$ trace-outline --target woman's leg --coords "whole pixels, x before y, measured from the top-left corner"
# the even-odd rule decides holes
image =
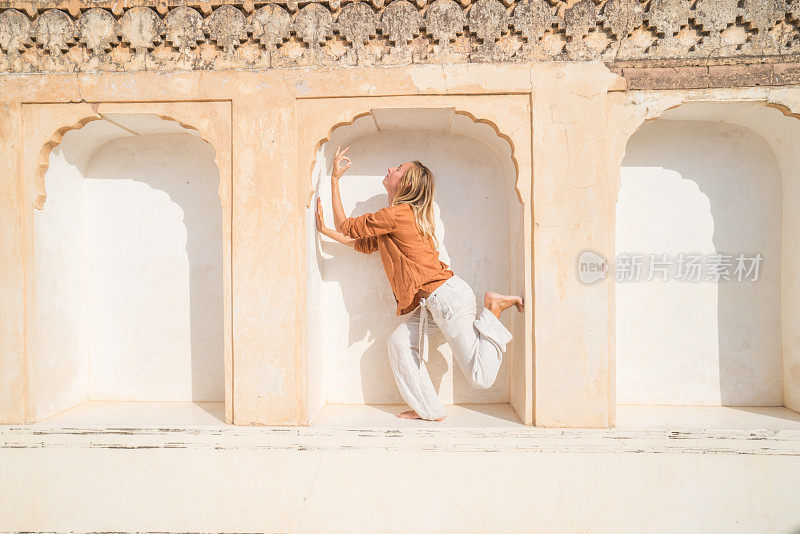
[[[430,376],[418,352],[418,330],[420,309],[418,308],[408,314],[408,318],[399,324],[388,338],[388,348],[391,368],[401,395],[407,404],[423,419],[436,420],[444,418],[445,414],[444,408],[431,381]],[[438,333],[438,328],[433,321],[428,321],[429,347]]]
[[[488,309],[484,308],[478,315],[473,312],[472,317],[464,321],[459,333],[450,343],[454,357],[471,385],[480,389],[488,389],[493,385],[497,377],[507,343],[512,339],[511,334]]]
[[[434,318],[452,349],[454,358],[472,387],[483,389],[491,387],[495,382],[507,343],[511,341],[512,335],[488,307],[483,308],[479,314],[476,313],[476,297],[467,283],[459,279],[434,296]]]

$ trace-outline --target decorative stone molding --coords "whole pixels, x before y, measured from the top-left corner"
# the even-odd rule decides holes
[[[152,70],[255,69],[317,65],[390,65],[414,63],[506,62],[561,60],[600,60],[615,66],[706,65],[793,60],[800,52],[800,0],[389,0],[321,0],[256,3],[252,0],[178,3],[174,0],[77,2],[73,0],[35,1],[4,0],[0,2],[0,72],[79,72]]]
[[[528,195],[528,190],[524,196],[520,186],[520,179],[519,164],[515,148],[514,142],[510,136],[503,132],[494,121],[487,119],[478,117],[468,111],[456,108],[453,108],[453,113],[464,116],[471,120],[473,123],[486,125],[492,129],[497,137],[504,140],[508,145],[510,154],[510,158],[514,167],[514,188],[517,199],[520,204],[524,205]],[[351,125],[358,119],[372,114],[371,110],[356,113],[350,120],[338,122],[332,125],[328,131],[325,137],[319,140],[312,153],[317,154],[320,148],[324,145],[329,142],[334,132],[341,127],[346,127]],[[305,207],[310,209],[315,192],[312,188],[309,192]],[[317,163],[316,157],[312,162],[310,169],[312,173]]]
[[[36,194],[33,207],[38,210],[42,210],[47,199],[47,195],[45,181],[45,176],[50,164],[50,154],[57,146],[61,144],[65,135],[70,132],[76,130],[80,130],[88,124],[95,121],[105,119],[101,114],[94,114],[82,118],[71,125],[64,126],[53,133],[49,139],[43,145],[39,155],[35,176]],[[220,166],[219,153],[211,140],[198,129],[177,119],[166,115],[158,114],[159,119],[176,123],[185,130],[191,130],[196,132],[202,140],[210,145],[214,151],[215,157],[215,163],[219,169]],[[223,205],[225,200],[220,192],[218,191]]]

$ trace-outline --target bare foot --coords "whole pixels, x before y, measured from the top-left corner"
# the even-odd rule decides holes
[[[484,299],[484,306],[490,310],[498,319],[503,310],[513,305],[517,308],[518,311],[522,312],[524,308],[524,303],[522,298],[518,296],[508,295],[504,295],[493,292],[486,292]]]
[[[396,415],[401,418],[414,419],[423,419],[413,410],[409,410]],[[444,419],[445,418],[444,416],[438,419],[435,419],[435,421],[440,421]]]

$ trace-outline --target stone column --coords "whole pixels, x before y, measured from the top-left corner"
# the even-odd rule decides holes
[[[303,326],[298,315],[304,310],[298,298],[299,284],[304,283],[303,252],[303,202],[295,178],[295,129],[292,102],[275,84],[255,97],[234,100],[234,147],[233,152],[234,186],[233,228],[234,360],[234,423],[238,425],[270,425],[301,424],[303,417],[302,377],[298,369],[298,360],[303,356],[296,346],[298,326]]]
[[[34,209],[23,206],[18,171],[20,105],[0,101],[0,145],[3,149],[0,153],[0,166],[4,171],[0,184],[0,256],[0,338],[0,413],[0,424],[15,424],[24,422],[24,313],[23,298],[25,278],[24,274],[22,209]]]
[[[608,278],[589,285],[582,283],[577,277],[577,261],[581,252],[587,249],[613,261],[614,179],[607,171],[607,99],[609,90],[619,87],[621,79],[599,63],[536,64],[532,69],[533,101],[533,230],[535,311],[534,316],[534,341],[535,425],[550,427],[606,427],[613,424],[614,401],[613,396],[613,279]]]

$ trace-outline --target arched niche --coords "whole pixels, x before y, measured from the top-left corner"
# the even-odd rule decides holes
[[[623,405],[785,406],[800,410],[800,313],[795,305],[800,295],[800,208],[795,200],[800,197],[800,122],[777,106],[746,102],[688,102],[673,107],[641,125],[629,140],[620,173],[621,185],[616,207],[616,254],[668,254],[673,263],[665,282],[657,278],[647,282],[616,282],[616,401]],[[708,280],[704,269],[701,282],[676,280],[676,256],[681,253],[699,255],[707,262],[708,255],[732,256],[731,280]],[[738,253],[748,258],[761,254],[757,281],[752,273],[738,282],[735,270]]]
[[[381,182],[389,166],[416,159],[430,167],[436,177],[436,230],[441,244],[439,257],[474,288],[480,311],[485,290],[525,294],[523,208],[516,186],[517,172],[511,144],[492,127],[452,108],[436,108],[380,108],[358,116],[352,122],[335,127],[326,141],[318,147],[312,175],[313,195],[322,198],[327,226],[333,227],[330,190],[330,171],[337,146],[349,146],[348,155],[354,163],[340,182],[343,205],[348,217],[373,212],[389,204]],[[315,225],[315,199],[306,210],[306,274],[308,414],[312,420],[326,404],[402,404],[388,361],[387,338],[401,319],[396,314],[395,301],[377,252],[368,256],[318,235]],[[514,335],[494,386],[486,391],[469,387],[443,339],[433,343],[427,368],[444,404],[510,404],[512,375],[524,373],[525,336],[523,314],[507,313],[501,319]]]
[[[58,131],[42,150],[33,218],[33,283],[35,288],[28,365],[29,415],[35,422],[87,401],[164,401],[203,402],[203,408],[222,419],[226,394],[225,344],[224,221],[219,168],[214,147],[195,130],[153,113],[111,113],[100,114]]]

